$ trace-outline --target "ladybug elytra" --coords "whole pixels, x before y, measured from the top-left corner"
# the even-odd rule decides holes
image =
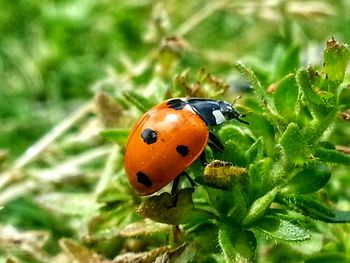
[[[241,122],[247,123],[239,118],[244,117],[235,110],[232,105],[225,101],[199,98],[176,98],[165,101],[146,112],[134,126],[131,131],[126,148],[124,161],[126,173],[133,188],[141,195],[147,195],[152,194],[164,187],[171,182],[190,166],[202,153],[209,140],[221,142],[214,135],[209,132],[208,126],[220,125],[227,120],[235,119]]]

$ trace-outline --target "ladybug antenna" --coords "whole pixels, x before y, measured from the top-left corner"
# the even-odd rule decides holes
[[[238,112],[238,116],[236,118],[239,122],[249,125],[249,123],[241,119],[242,118],[246,117],[246,115],[244,114],[239,114]],[[238,100],[242,98],[239,94],[235,99],[231,105],[233,106]]]
[[[240,95],[236,97],[232,104],[232,107],[237,101],[238,100],[242,98],[242,97]]]
[[[243,118],[247,116],[244,114],[239,114],[239,116],[237,118],[238,121],[245,124],[249,125],[249,122],[247,122],[241,119],[242,116]]]

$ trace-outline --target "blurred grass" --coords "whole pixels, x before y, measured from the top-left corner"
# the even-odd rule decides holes
[[[167,34],[172,34],[210,1],[185,1],[180,4],[176,1],[72,1],[11,1],[1,0],[2,11],[0,15],[0,107],[1,131],[0,146],[11,151],[11,156],[16,156],[83,100],[92,95],[90,88],[92,84],[104,77],[106,68],[111,66],[121,70],[120,57],[125,55],[135,62],[143,57],[153,48],[159,44],[156,38],[145,43],[146,33],[151,34],[152,9],[158,5],[155,11],[159,19],[165,16]],[[230,63],[238,59],[258,61],[257,66],[271,65],[271,59],[279,59],[274,56],[280,49],[284,50],[294,43],[302,46],[305,51],[314,52],[315,45],[333,36],[345,42],[349,42],[350,37],[348,9],[349,1],[329,1],[283,1],[269,2],[249,1],[243,4],[232,1],[227,8],[215,12],[189,31],[185,37],[195,52],[189,54],[181,60],[182,68],[190,67],[195,69],[210,63],[210,71],[225,74],[231,71]],[[307,63],[314,58],[306,56],[303,63]]]
[[[16,1],[0,0],[1,11],[0,16],[0,149],[8,151],[10,161],[15,159],[52,128],[95,95],[97,85],[111,85],[117,94],[124,88],[145,90],[152,81],[153,66],[157,63],[156,55],[165,37],[180,35],[187,46],[185,53],[170,76],[164,75],[164,81],[170,84],[174,77],[189,67],[192,75],[204,66],[211,72],[229,81],[232,89],[246,86],[234,73],[232,65],[239,60],[251,65],[265,88],[283,77],[294,65],[278,68],[287,56],[295,56],[295,68],[300,63],[305,66],[312,63],[320,67],[324,43],[333,36],[341,42],[350,43],[350,31],[349,0],[307,1],[263,1],[253,0],[242,3],[238,1],[184,1],[118,0],[32,1],[20,0]],[[101,175],[101,163],[92,163],[87,171],[73,171],[79,174],[72,179],[64,173],[57,182],[48,178],[46,188],[22,193],[24,197],[11,201],[0,212],[0,222],[12,224],[21,229],[44,229],[50,231],[56,241],[62,236],[78,236],[71,228],[53,219],[53,215],[36,204],[38,194],[46,194],[52,191],[69,192],[93,192],[97,176]],[[96,138],[89,144],[69,146],[70,140],[75,140],[73,135],[60,141],[62,148],[53,147],[45,158],[23,173],[18,181],[31,180],[36,168],[47,168],[60,161],[64,163],[80,151],[88,151],[100,143]],[[349,145],[349,127],[338,122],[331,135],[335,144]],[[340,177],[329,186],[330,190],[343,193],[343,199],[350,196],[349,192],[340,186],[350,182],[341,171]],[[90,126],[84,122],[82,126],[75,127],[74,131],[84,133]],[[48,251],[58,250],[52,242]],[[78,229],[82,222],[74,223],[74,227]],[[347,74],[345,84],[350,80]],[[25,200],[29,196],[34,200]],[[144,70],[136,71],[144,66]],[[8,160],[7,166],[12,166]]]

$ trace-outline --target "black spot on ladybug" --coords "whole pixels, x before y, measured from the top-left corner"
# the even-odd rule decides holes
[[[148,129],[143,130],[141,134],[141,136],[143,140],[146,144],[152,144],[156,142],[157,140],[157,135],[156,131],[155,131],[151,129],[147,128]]]
[[[167,105],[171,108],[172,108],[176,110],[181,110],[185,107],[187,103],[184,101],[180,99],[174,99],[169,101],[168,100]]]
[[[176,148],[176,150],[179,154],[183,156],[187,156],[187,155],[189,151],[188,147],[183,145],[178,145]]]
[[[138,171],[136,175],[137,177],[137,181],[142,184],[146,186],[146,187],[150,187],[152,186],[152,182],[147,175],[140,171],[139,172]]]

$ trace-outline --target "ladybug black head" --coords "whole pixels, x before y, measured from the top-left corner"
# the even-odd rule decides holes
[[[248,124],[250,124],[240,118],[247,116],[242,114],[241,114],[235,110],[235,109],[232,105],[225,101],[218,101],[218,102],[220,106],[220,110],[224,116],[227,120],[235,119],[243,123]]]

